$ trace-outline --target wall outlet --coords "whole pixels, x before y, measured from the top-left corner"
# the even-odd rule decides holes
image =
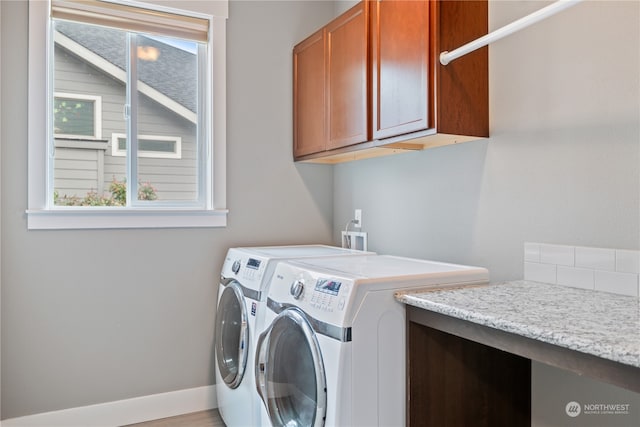
[[[354,227],[357,228],[361,228],[362,226],[362,210],[360,209],[355,209],[354,218],[355,222],[354,223]]]

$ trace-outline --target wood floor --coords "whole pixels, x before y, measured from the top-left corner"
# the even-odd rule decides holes
[[[220,416],[218,410],[214,409],[212,410],[199,412],[151,421],[129,425],[125,427],[226,427]]]

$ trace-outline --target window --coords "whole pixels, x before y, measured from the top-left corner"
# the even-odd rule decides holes
[[[101,228],[222,226],[226,224],[224,180],[224,103],[224,57],[226,2],[188,2],[189,7],[202,9],[187,11],[169,8],[173,4],[183,7],[181,2],[160,1],[158,7],[130,3],[95,0],[52,0],[50,9],[47,2],[30,2],[29,181],[28,225],[30,229],[55,228]]]
[[[53,114],[53,130],[55,137],[83,138],[100,139],[101,135],[102,120],[101,113],[101,96],[60,93],[55,93],[54,97]]]
[[[162,136],[138,135],[138,157],[161,158],[170,158],[181,159],[181,137]],[[113,133],[112,136],[112,156],[126,156],[127,152],[126,134]]]

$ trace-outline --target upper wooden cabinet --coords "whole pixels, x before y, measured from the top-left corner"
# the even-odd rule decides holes
[[[326,74],[325,61],[326,44],[324,35],[326,30],[321,29],[294,48],[293,56],[294,96],[294,157],[298,157],[326,150],[326,133],[325,116],[326,112],[325,91],[325,78]]]
[[[309,154],[343,147],[364,142],[370,139],[368,107],[368,91],[369,83],[368,60],[368,3],[363,1],[296,46],[293,52],[294,78],[294,154],[296,158]]]
[[[334,163],[466,141],[488,136],[488,50],[484,48],[443,66],[439,62],[439,52],[453,49],[487,33],[487,0],[424,0],[373,0],[361,2],[294,47],[294,160],[324,163]]]
[[[327,72],[326,77],[328,133],[327,149],[340,148],[369,140],[368,101],[367,93],[368,89],[368,3],[360,3],[326,26],[327,49]]]
[[[371,27],[370,37],[372,72],[373,138],[379,139],[429,128],[428,111],[429,83],[429,3],[425,1],[377,1],[371,3]]]
[[[435,47],[432,55],[434,79],[436,112],[436,127],[438,133],[464,135],[475,137],[489,137],[489,118],[488,47],[484,47],[460,58],[445,66],[441,65],[439,61],[440,52],[453,50],[488,33],[488,5],[486,0],[472,1],[444,1],[431,2],[436,9],[433,42]]]

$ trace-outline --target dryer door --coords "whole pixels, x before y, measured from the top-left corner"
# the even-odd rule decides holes
[[[265,332],[260,336],[256,353],[256,385],[263,400],[272,425],[276,427],[284,426],[291,427],[315,427],[324,425],[327,401],[325,372],[319,345],[313,330],[303,313],[295,308],[288,308],[280,313]]]
[[[236,388],[241,383],[245,371],[248,354],[249,338],[246,304],[241,288],[237,282],[232,281],[224,289],[219,299],[216,316],[215,337],[216,360],[221,379],[231,388]]]

